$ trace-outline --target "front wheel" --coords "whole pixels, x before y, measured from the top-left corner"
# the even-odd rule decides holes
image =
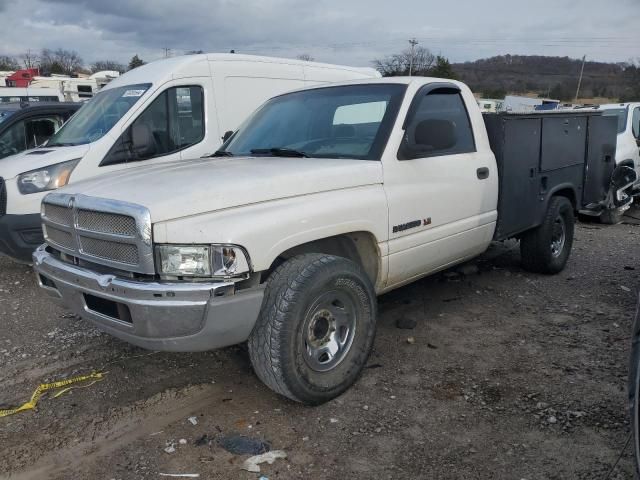
[[[269,278],[260,315],[248,341],[249,353],[254,370],[260,379],[274,391],[293,400],[311,405],[321,404],[341,394],[355,382],[364,367],[373,345],[376,323],[376,296],[371,282],[360,266],[345,258],[322,254],[303,254],[288,260],[278,267]]]
[[[549,202],[545,218],[540,226],[525,233],[520,242],[521,259],[523,267],[529,271],[539,273],[554,274],[563,270],[568,260],[571,251],[574,234],[575,220],[572,203],[566,197],[552,197]]]

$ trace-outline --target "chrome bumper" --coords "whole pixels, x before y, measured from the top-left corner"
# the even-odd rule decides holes
[[[33,262],[39,286],[60,305],[95,324],[100,329],[127,342],[152,350],[177,351],[202,351],[228,346],[245,341],[251,333],[261,307],[264,288],[254,288],[236,292],[234,282],[193,283],[165,283],[137,281],[96,273],[88,269],[63,262],[48,253],[44,244],[33,253]]]

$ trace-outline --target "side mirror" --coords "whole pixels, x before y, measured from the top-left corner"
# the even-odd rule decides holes
[[[222,138],[222,141],[225,142],[232,136],[234,132],[230,130],[225,132]]]
[[[134,123],[131,128],[132,153],[138,157],[141,158],[149,157],[155,155],[157,150],[155,139],[149,125],[142,123]]]

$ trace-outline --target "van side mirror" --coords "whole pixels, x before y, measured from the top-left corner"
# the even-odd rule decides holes
[[[230,130],[225,132],[222,138],[222,141],[225,142],[232,136],[234,132]]]
[[[131,140],[132,144],[131,146],[132,152],[139,158],[147,158],[156,154],[156,143],[149,125],[142,123],[134,123],[131,128]]]

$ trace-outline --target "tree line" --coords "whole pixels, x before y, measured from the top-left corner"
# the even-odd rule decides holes
[[[575,95],[582,60],[563,57],[504,55],[468,62],[453,64],[444,56],[433,54],[427,47],[419,46],[412,50],[408,48],[401,52],[372,60],[373,66],[384,76],[399,76],[408,75],[458,79],[468,84],[472,90],[487,98],[502,98],[508,94],[536,94],[541,97],[555,98],[564,101],[572,101]],[[96,61],[87,67],[79,54],[72,50],[44,48],[36,53],[29,51],[17,56],[0,55],[0,71],[15,70],[22,68],[38,68],[43,75],[58,74],[93,73],[104,70],[113,70],[123,73],[146,63],[136,53],[127,65],[109,59]],[[640,59],[623,63],[586,62],[580,93],[581,98],[603,97],[625,101],[640,99]],[[297,58],[312,62],[313,57],[303,52]],[[185,52],[191,54],[203,53],[201,49]]]
[[[16,56],[6,55],[0,55],[0,71],[13,71],[25,68],[37,68],[42,75],[56,74],[69,75],[80,73],[94,73],[105,70],[117,71],[122,73],[145,64],[146,62],[140,58],[137,54],[133,56],[128,64],[126,65],[114,60],[102,60],[96,61],[91,64],[87,68],[82,58],[76,51],[59,48],[55,49],[43,48],[40,52],[36,53],[29,51]]]

